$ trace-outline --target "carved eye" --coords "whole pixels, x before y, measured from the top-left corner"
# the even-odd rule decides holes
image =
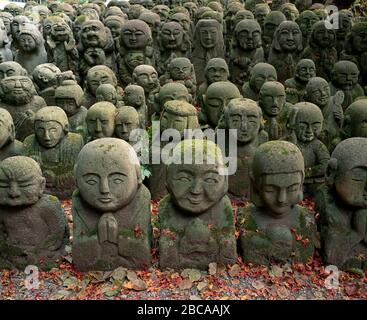
[[[213,178],[207,178],[203,180],[206,181],[204,182],[211,184],[217,183],[217,180]]]
[[[287,190],[289,192],[294,192],[298,191],[298,184],[294,184],[294,185],[288,187]]]
[[[188,177],[184,176],[180,177],[177,179],[182,182],[189,182],[190,180]]]
[[[85,182],[90,185],[96,185],[97,183],[98,182],[94,179],[89,179]]]
[[[123,180],[119,178],[115,178],[114,180],[113,178],[113,182],[116,184],[122,184],[124,181]]]

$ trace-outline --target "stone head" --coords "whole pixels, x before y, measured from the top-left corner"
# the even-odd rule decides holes
[[[307,101],[315,104],[321,108],[322,109],[329,103],[331,94],[330,89],[328,82],[324,79],[320,77],[314,77],[309,80],[309,81],[306,86],[305,91],[305,97]]]
[[[154,3],[153,0],[143,0],[142,4],[145,8],[149,10],[153,8],[154,7]]]
[[[336,31],[336,34],[337,40],[345,42],[344,41],[347,36],[351,30],[353,24],[353,20],[352,18],[353,16],[350,11],[344,10],[340,10],[339,12],[332,14],[330,18],[331,22],[335,20],[333,19],[338,19],[338,28],[334,31]]]
[[[7,31],[7,35],[11,35],[11,23],[13,19],[13,17],[10,13],[6,12],[0,12],[0,19],[2,19]]]
[[[87,21],[92,20],[87,16],[83,15],[79,15],[73,22],[72,26],[74,38],[78,40],[79,41],[82,28],[83,23]],[[48,20],[49,19],[45,19],[44,22],[44,24],[46,20]]]
[[[278,11],[272,11],[265,17],[264,24],[264,28],[262,37],[270,44],[272,40],[276,29],[279,25],[281,22],[286,21],[286,17],[285,16],[282,12]]]
[[[299,16],[299,12],[295,4],[291,3],[284,3],[280,8],[280,10],[286,17],[288,21],[295,21],[297,20]]]
[[[31,102],[35,89],[31,79],[26,76],[11,76],[6,78],[5,78],[0,81],[0,96],[2,101],[8,103],[12,105],[21,105]]]
[[[104,17],[105,19],[110,16],[118,16],[122,18],[124,19],[122,20],[127,20],[127,16],[119,7],[115,6],[112,6],[107,8],[104,14]]]
[[[28,17],[24,16],[15,16],[12,21],[11,24],[11,32],[13,39],[17,39],[21,29],[23,29],[25,25],[31,23],[31,22]]]
[[[0,206],[30,206],[37,203],[41,197],[45,189],[46,179],[43,177],[41,169],[38,163],[31,158],[23,156],[8,157],[0,163]]]
[[[332,71],[332,82],[338,89],[345,90],[352,90],[358,82],[359,76],[359,70],[357,66],[354,62],[345,60],[341,60],[334,64]]]
[[[264,115],[268,117],[277,117],[281,112],[286,100],[285,88],[280,82],[274,81],[268,81],[263,84],[259,92],[259,104],[262,109]]]
[[[38,50],[40,46],[43,46],[44,41],[42,35],[36,27],[36,26],[30,24],[26,27],[21,29],[17,37],[17,40],[19,45],[19,49],[25,52],[32,52]]]
[[[222,4],[218,1],[209,1],[207,5],[214,11],[218,12],[223,13],[224,10]]]
[[[226,21],[231,21],[239,11],[244,10],[244,5],[241,3],[236,1],[234,2],[228,3],[225,13],[225,17],[224,15]],[[252,15],[253,16],[252,12],[250,11]],[[247,11],[249,11],[248,9]]]
[[[107,35],[106,28],[101,21],[97,20],[86,20],[82,25],[80,33],[80,39],[82,44],[85,49],[92,47],[98,47],[103,48],[106,46],[107,42]]]
[[[331,189],[335,191],[337,198],[350,207],[363,208],[367,208],[366,186],[367,184],[367,138],[358,137],[354,137],[341,141],[336,147],[331,155],[326,172],[326,182]]]
[[[209,19],[210,20],[215,20],[219,22],[221,29],[222,27],[223,21],[223,17],[222,13],[215,11],[211,10],[207,10],[209,11],[206,11],[202,14],[201,19],[205,20]]]
[[[312,6],[313,0],[295,0],[294,3],[298,10],[300,14]]]
[[[72,33],[70,26],[67,24],[65,20],[60,17],[56,16],[54,17],[53,18],[53,24],[52,22],[50,33],[52,38],[57,41],[68,41]]]
[[[239,22],[236,26],[234,32],[239,48],[240,46],[244,50],[253,50],[257,48],[261,47],[262,43],[261,42],[261,28],[259,24],[256,20],[251,20],[247,19]]]
[[[185,139],[176,146],[173,152],[173,162],[167,166],[167,189],[175,206],[189,215],[199,215],[204,213],[217,204],[224,196],[228,189],[228,177],[222,173],[225,168],[222,154],[220,149],[213,141],[196,139],[195,140]],[[188,154],[193,160],[186,164],[184,160]]]
[[[181,83],[177,82],[172,82],[166,84],[162,86],[158,94],[157,93],[157,98],[160,108],[163,109],[163,107],[167,101],[177,100],[182,101],[189,103],[191,103],[192,99],[192,96],[190,95],[186,86]]]
[[[273,0],[271,3],[271,9],[273,12],[278,11],[280,10],[282,5],[289,2],[289,0]]]
[[[144,88],[144,90],[146,94],[150,92],[155,89],[159,88],[159,83],[158,74],[154,67],[153,67],[149,65],[138,65],[134,70],[132,75],[134,84],[137,84]]]
[[[116,87],[117,87],[117,79],[113,71],[108,67],[104,65],[98,65],[89,69],[86,76],[86,81],[85,86],[90,93],[94,96],[96,95],[96,91],[99,85],[102,84],[111,84]]]
[[[232,19],[233,21],[233,26],[236,27],[239,22],[243,20],[251,20],[255,19],[255,18],[252,12],[248,10],[242,9],[237,12]]]
[[[230,101],[226,107],[224,107],[221,117],[218,124],[218,129],[235,129],[237,133],[237,139],[238,143],[243,144],[248,144],[255,140],[258,136],[259,132],[263,129],[262,120],[262,111],[255,101],[250,99],[242,98],[235,98]]]
[[[136,139],[132,136],[134,132],[132,131],[140,128],[140,124],[139,115],[137,111],[134,107],[128,106],[123,106],[125,107],[119,108],[115,120],[115,135],[119,138],[129,142],[130,140],[135,141]]]
[[[143,87],[142,87],[138,85],[129,84],[125,89],[124,94],[124,99],[125,105],[136,107],[138,107],[142,106],[145,102],[145,93]]]
[[[143,11],[139,17],[139,20],[141,20],[145,22],[150,28],[153,35],[156,36],[160,27],[161,23],[161,19],[159,15],[156,13],[149,11],[145,10],[147,11]]]
[[[145,63],[145,53],[140,50],[134,50],[132,51],[130,50],[125,54],[124,59],[125,63],[128,69],[132,72],[136,67]]]
[[[198,116],[196,108],[191,104],[184,101],[174,100],[170,100],[172,101],[167,101],[164,105],[161,120],[161,129],[164,130],[169,129],[173,129],[179,131],[182,137],[184,137],[184,130],[189,129],[195,129],[199,128]]]
[[[304,143],[309,143],[316,139],[320,136],[323,124],[323,115],[321,109],[317,105],[307,102],[301,102],[294,105],[294,109],[291,111],[295,113],[295,132],[297,137],[297,141]]]
[[[172,21],[179,23],[186,32],[189,32],[191,23],[190,18],[190,17],[183,13],[176,13],[172,15],[170,19]]]
[[[245,7],[246,9],[251,11],[252,12],[256,11],[255,10],[256,4],[262,3],[266,3],[266,0],[245,0],[244,3],[245,3]]]
[[[36,138],[39,144],[43,147],[47,149],[51,149],[57,146],[69,131],[69,124],[67,116],[64,110],[58,107],[49,106],[40,109],[36,113],[34,121],[34,130]]]
[[[334,46],[336,41],[336,37],[335,30],[333,29],[328,28],[328,27],[325,21],[319,21],[314,24],[312,28],[310,40],[309,41],[311,46],[315,48],[323,48],[323,49],[332,47]]]
[[[115,105],[117,101],[117,94],[116,89],[113,85],[109,84],[100,84],[96,91],[96,97],[98,102],[102,102],[105,101],[110,102]]]
[[[123,47],[131,49],[143,49],[152,42],[152,36],[151,31],[148,25],[144,21],[135,19],[127,21],[122,27],[120,39],[120,43]]]
[[[206,6],[203,6],[199,7],[195,14],[194,21],[195,26],[197,24],[199,20],[203,18],[204,13],[209,12],[213,12],[213,11],[210,7]]]
[[[312,34],[311,33],[312,27],[315,23],[319,21],[319,19],[317,15],[312,11],[311,10],[307,10],[302,12],[296,22],[297,22],[299,26],[302,33],[303,37],[307,37]]]
[[[162,47],[171,50],[179,48],[182,45],[184,36],[184,31],[183,27],[177,22],[171,21],[163,24],[159,33],[160,43]]]
[[[72,116],[77,112],[81,105],[82,98],[84,93],[82,89],[77,83],[76,81],[72,80],[65,80],[55,89],[55,101],[56,105],[64,110],[68,117]]]
[[[198,8],[197,4],[194,2],[187,2],[182,5],[189,11],[190,17],[192,20]]]
[[[13,121],[13,120],[10,114],[6,109],[0,108],[0,150],[6,145],[11,142],[15,141],[15,127]]]
[[[255,18],[261,27],[262,25],[263,27],[266,16],[271,12],[269,5],[265,3],[260,3],[262,4],[257,4],[255,7],[254,14]]]
[[[200,44],[202,48],[206,50],[211,49],[217,46],[221,42],[222,35],[220,23],[216,20],[210,19],[202,19],[198,21],[195,30],[194,39],[194,43]]]
[[[366,97],[355,101],[345,110],[344,114],[343,135],[348,138],[353,137],[360,137],[367,138],[367,101]]]
[[[134,4],[130,6],[128,11],[127,13],[129,20],[133,20],[138,19],[140,15],[145,9],[142,5],[136,4]]]
[[[12,76],[27,76],[28,74],[26,70],[18,63],[14,61],[8,61],[0,63],[0,80]]]
[[[163,22],[167,20],[169,15],[170,9],[168,6],[164,5],[157,5],[152,8],[152,12],[153,12],[159,15],[161,20],[161,22]]]
[[[290,214],[293,206],[303,199],[304,164],[304,160],[301,152],[296,145],[286,141],[270,141],[259,146],[253,155],[250,174],[251,184],[251,199],[257,207],[264,207],[268,215],[274,218],[280,218],[285,215]]]
[[[57,75],[61,73],[61,71],[58,67],[51,63],[44,63],[46,64],[41,64],[35,67],[33,71],[32,76],[34,83],[42,90],[49,87],[54,86],[57,84]]]
[[[105,102],[98,102],[91,106],[87,113],[86,120],[88,133],[92,140],[109,137],[112,137],[114,132],[114,126],[115,118],[117,111],[117,109],[112,103],[103,101]]]
[[[168,69],[171,77],[174,81],[180,80],[184,80],[192,78],[194,75],[194,68],[192,64],[188,58],[175,58],[170,61]]]
[[[130,5],[129,1],[119,1],[116,3],[116,7],[117,6],[126,14],[127,14],[129,9]]]
[[[8,3],[10,4],[5,5],[3,10],[5,11],[3,12],[7,12],[11,14],[12,14],[13,17],[21,15],[24,13],[24,9],[20,6],[18,4],[12,3]]]
[[[280,23],[274,34],[274,38],[273,41],[272,46],[276,51],[291,52],[301,51],[303,47],[302,42],[302,34],[299,27],[297,23],[292,21],[285,21]]]
[[[109,212],[114,212],[130,204],[135,197],[139,187],[142,184],[139,161],[133,147],[123,140],[115,138],[104,138],[90,142],[83,147],[79,154],[75,165],[74,172],[77,187],[80,197],[90,206],[96,209],[102,213]]]
[[[125,21],[122,17],[114,15],[109,15],[104,21],[104,23],[106,26],[111,32],[112,37],[115,39],[120,39],[121,31],[122,28],[125,22]]]
[[[209,85],[205,95],[203,95],[204,102],[208,117],[208,122],[211,126],[215,127],[217,126],[223,109],[232,99],[242,97],[237,87],[233,83],[229,82],[219,81],[220,82],[215,82]]]
[[[209,84],[220,81],[227,81],[229,77],[229,71],[228,66],[225,60],[221,58],[211,58],[207,63],[205,70],[205,76],[208,83]]]
[[[358,53],[362,53],[367,52],[367,22],[359,22],[355,24],[354,24],[348,36],[347,35],[346,46],[346,50],[352,52]]]
[[[76,15],[76,11],[73,6],[67,3],[59,3],[57,7],[56,12],[61,12],[65,14],[73,21]]]
[[[277,79],[277,74],[276,70],[273,65],[266,63],[258,63],[252,68],[249,81],[250,86],[254,91],[259,92],[264,83],[268,81],[276,81]]]
[[[301,59],[297,64],[295,74],[295,78],[299,81],[303,83],[307,83],[311,78],[316,76],[316,70],[315,63],[310,59]]]

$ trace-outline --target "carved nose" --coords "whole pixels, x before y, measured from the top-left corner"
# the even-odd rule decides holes
[[[101,123],[99,119],[97,119],[96,122],[96,126],[95,131],[97,132],[101,132],[102,130],[102,128]]]
[[[21,194],[19,189],[16,183],[12,183],[11,182],[9,191],[8,193],[11,198],[16,198],[20,196],[20,194]]]
[[[201,183],[197,182],[199,181],[194,181],[194,182],[191,188],[191,194],[197,195],[202,193],[202,187]]]
[[[110,192],[109,188],[108,179],[106,178],[102,179],[101,180],[100,186],[99,190],[100,188],[100,193],[103,194],[108,194]]]
[[[46,129],[44,135],[44,140],[47,141],[51,140],[50,139],[50,136],[48,131]]]
[[[285,189],[281,189],[279,192],[278,197],[278,203],[284,203],[286,199],[286,191]]]

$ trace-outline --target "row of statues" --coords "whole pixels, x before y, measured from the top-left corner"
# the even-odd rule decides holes
[[[240,254],[246,262],[257,264],[292,261],[307,262],[319,249],[326,264],[333,264],[345,270],[367,270],[367,205],[365,192],[367,180],[366,148],[367,100],[367,22],[352,10],[326,11],[332,1],[325,2],[273,0],[271,5],[262,0],[230,1],[136,1],[112,0],[107,5],[101,0],[93,0],[85,4],[71,0],[64,3],[53,2],[46,6],[30,2],[23,8],[10,3],[0,14],[0,172],[0,268],[22,268],[32,263],[48,270],[60,261],[71,238],[73,262],[77,270],[109,270],[122,266],[139,269],[150,266],[153,241],[151,218],[151,200],[158,200],[159,262],[161,268],[193,268],[206,269],[209,263],[232,264]],[[173,161],[143,162],[142,154],[147,154],[150,161],[156,156],[154,146],[159,145],[158,158],[163,160],[165,149],[173,144],[167,129],[175,130],[178,140],[168,153]],[[71,236],[60,202],[72,198],[73,231]],[[314,199],[320,219],[300,203],[305,197]],[[234,212],[230,199],[245,200],[245,206]],[[235,160],[237,170],[232,174],[226,174],[231,157]],[[136,148],[148,138],[147,150]],[[226,144],[222,145],[217,141],[223,132]],[[185,134],[191,130],[199,136],[189,137]],[[192,155],[192,162],[185,162],[186,155]]]

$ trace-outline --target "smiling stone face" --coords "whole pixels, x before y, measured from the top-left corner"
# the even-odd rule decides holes
[[[296,123],[296,130],[297,140],[304,143],[308,143],[312,141],[317,138],[320,134],[322,129],[323,120],[323,116],[320,108],[315,105],[311,103],[305,102],[294,104],[294,108],[297,108]]]
[[[126,22],[123,26],[121,30],[121,44],[127,48],[132,49],[139,49],[143,48],[152,40],[151,31],[148,25],[144,21],[135,19]]]
[[[172,50],[177,48],[182,44],[183,40],[184,31],[181,25],[177,22],[171,21],[172,22],[168,22],[163,25],[159,34],[160,39],[161,43],[164,48]]]
[[[285,103],[286,96],[285,94],[285,90],[284,86],[280,83],[275,81],[271,81],[263,83],[265,84],[260,88],[259,103],[263,111],[264,115],[271,117],[275,117],[279,115]]]

